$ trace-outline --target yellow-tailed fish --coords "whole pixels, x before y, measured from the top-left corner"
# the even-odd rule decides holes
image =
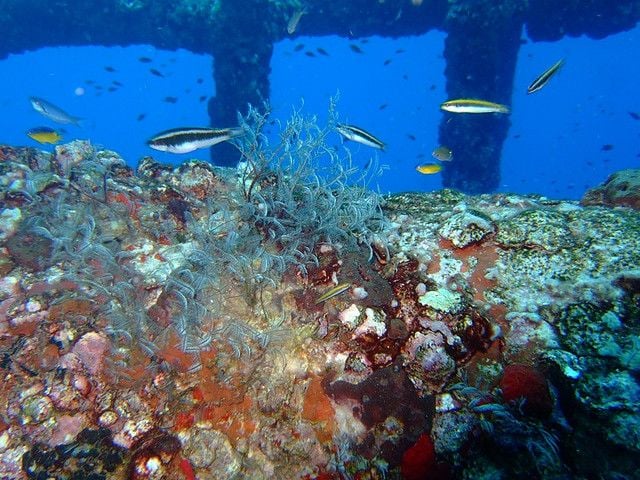
[[[291,16],[288,22],[287,27],[287,32],[291,35],[295,33],[297,29],[302,16],[306,14],[307,12],[306,8],[301,8],[303,9],[296,10]]]
[[[558,61],[545,71],[532,82],[527,89],[527,93],[530,94],[542,89],[557,72],[561,68],[564,63],[564,59],[561,59]]]
[[[419,173],[429,175],[439,173],[442,169],[443,168],[440,164],[431,163],[427,164],[417,165],[416,169]]]
[[[326,301],[334,297],[343,293],[351,288],[351,284],[347,283],[343,283],[345,284],[340,284],[332,288],[323,294],[316,300],[315,304],[317,305]]]
[[[60,108],[41,98],[37,97],[30,97],[30,102],[33,108],[39,113],[49,119],[57,123],[64,124],[74,124],[79,125],[82,119],[78,117],[69,114]]]
[[[62,136],[55,130],[51,128],[47,127],[38,127],[30,129],[25,134],[37,142],[44,144],[54,144],[58,143],[62,140]]]
[[[453,152],[447,146],[441,145],[437,147],[432,151],[432,157],[440,161],[451,161],[453,158]]]
[[[184,153],[188,153],[198,149],[207,148],[222,142],[230,140],[244,134],[243,128],[225,128],[221,129],[198,127],[187,127],[185,128],[178,128],[164,131],[156,135],[147,141],[148,146],[156,150],[179,154]]]
[[[509,114],[510,110],[508,106],[501,104],[479,99],[462,98],[462,99],[449,100],[442,103],[440,108],[445,111],[453,113],[470,113],[474,114],[491,113]]]
[[[376,149],[384,150],[385,144],[375,136],[361,128],[353,125],[341,124],[337,124],[336,129],[344,138]]]

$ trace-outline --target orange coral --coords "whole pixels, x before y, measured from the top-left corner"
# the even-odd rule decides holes
[[[68,299],[64,301],[53,305],[49,309],[49,318],[51,322],[58,322],[68,315],[86,317],[91,315],[95,309],[89,300],[79,299]]]
[[[202,412],[203,419],[212,422],[215,428],[223,432],[229,439],[231,443],[235,446],[239,439],[248,437],[255,431],[256,425],[252,419],[251,408],[253,403],[248,396],[243,396],[241,403],[225,403],[219,406],[211,405],[206,406]]]
[[[436,454],[433,440],[428,434],[424,433],[418,439],[413,446],[403,453],[401,469],[403,479],[408,480],[422,480],[430,478],[436,464]]]
[[[186,372],[193,364],[195,360],[194,356],[192,354],[186,353],[174,342],[168,341],[165,345],[161,346],[157,353],[158,358],[159,358],[166,362],[179,372]]]
[[[125,362],[121,355],[111,359],[111,368],[107,369],[113,376],[113,380],[118,387],[122,389],[134,389],[149,381],[150,371],[152,362],[148,355],[138,348],[133,347],[130,351]]]
[[[474,288],[474,299],[478,301],[485,301],[484,294],[485,291],[496,286],[496,280],[486,278],[486,274],[488,269],[494,266],[499,258],[498,247],[492,240],[470,245],[463,248],[456,248],[449,240],[441,239],[439,243],[441,248],[450,250],[455,258],[463,262],[462,272],[467,272],[470,268],[470,257],[476,258],[476,263],[475,267],[471,273],[469,280],[470,285]]]
[[[335,429],[334,410],[332,404],[328,396],[324,392],[321,382],[321,378],[317,375],[313,375],[308,386],[304,400],[302,416],[305,419],[313,423],[313,427],[319,441],[324,442],[331,440]]]
[[[135,221],[139,221],[139,211],[141,206],[139,201],[133,199],[128,195],[122,192],[118,192],[114,193],[110,192],[108,194],[108,202],[114,202],[119,203],[125,206],[130,217]]]
[[[546,379],[543,374],[534,368],[527,365],[519,364],[513,364],[505,367],[502,378],[499,385],[505,402],[515,402],[521,400],[525,400],[522,408],[525,413],[534,416],[541,418],[546,418],[551,414],[553,407],[553,402]]]

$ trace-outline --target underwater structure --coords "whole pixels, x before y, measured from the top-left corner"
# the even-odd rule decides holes
[[[446,60],[446,90],[449,98],[473,97],[509,104],[515,68],[523,28],[532,41],[554,41],[566,36],[586,35],[599,38],[634,27],[640,18],[640,0],[575,0],[559,2],[552,0],[330,0],[238,0],[175,0],[168,9],[164,3],[151,0],[95,0],[91,2],[41,2],[37,0],[1,1],[0,27],[4,37],[0,46],[0,57],[46,46],[73,45],[128,45],[146,43],[165,49],[183,48],[193,52],[213,54],[215,65],[213,72],[217,93],[209,102],[209,113],[212,125],[225,126],[236,124],[238,111],[245,111],[247,104],[259,105],[269,98],[270,63],[274,42],[291,35],[340,35],[348,39],[376,35],[391,37],[420,34],[436,28],[447,32],[444,55]],[[469,193],[491,192],[499,185],[501,148],[510,124],[507,116],[479,120],[470,116],[444,117],[440,126],[440,142],[456,150],[456,161],[443,174],[444,185]],[[221,146],[215,151],[214,164],[233,165],[239,160],[232,146]],[[292,17],[304,8],[305,20],[289,34],[287,27]]]

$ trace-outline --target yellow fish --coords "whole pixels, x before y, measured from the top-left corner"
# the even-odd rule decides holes
[[[332,298],[345,292],[351,288],[351,284],[347,283],[343,283],[336,286],[327,291],[318,298],[315,303],[317,305],[322,303]]]
[[[62,140],[62,136],[55,130],[48,127],[37,127],[31,129],[26,132],[27,136],[40,143],[45,144],[54,144],[58,143]]]
[[[440,161],[451,161],[453,157],[453,152],[447,146],[441,145],[437,147],[432,151],[432,156],[436,159]]]
[[[510,110],[508,106],[501,104],[479,99],[460,98],[462,99],[449,100],[442,103],[440,109],[453,113],[471,113],[475,114],[482,113],[496,113],[509,114]]]
[[[428,163],[430,164],[425,164],[417,166],[416,169],[419,173],[428,175],[433,174],[439,173],[442,169],[443,168],[440,164]]]

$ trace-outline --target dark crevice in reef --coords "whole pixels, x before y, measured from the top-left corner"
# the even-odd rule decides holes
[[[184,48],[196,53],[211,53],[214,57],[217,92],[208,109],[212,125],[225,126],[236,121],[236,111],[246,113],[247,103],[258,105],[269,97],[269,65],[274,43],[287,36],[287,21],[300,5],[298,0],[268,1],[263,0],[215,1],[176,0],[170,10],[152,0],[96,0],[90,3],[58,1],[23,0],[19,2],[0,2],[0,28],[3,33],[0,56],[48,46],[69,45],[128,45],[145,43],[164,49]],[[585,35],[598,38],[633,28],[640,18],[640,0],[569,0],[561,2],[554,0],[426,0],[422,1],[390,0],[379,2],[368,0],[308,0],[306,17],[294,35],[340,35],[348,39],[376,35],[394,38],[440,29],[447,32],[445,52],[448,96],[462,95],[509,103],[522,28],[533,41],[555,41],[567,36]],[[445,115],[440,125],[440,142],[456,149],[457,160],[445,172],[443,185],[472,193],[493,191],[499,184],[500,156],[510,123],[508,117],[478,119]],[[216,164],[233,165],[239,156],[231,146],[219,146],[212,159]]]

